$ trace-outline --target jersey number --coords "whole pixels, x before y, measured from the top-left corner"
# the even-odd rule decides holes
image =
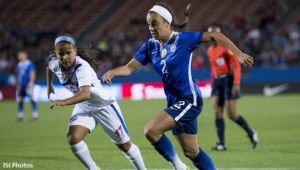
[[[161,65],[163,65],[162,69],[162,73],[165,74],[169,73],[168,72],[166,69],[166,62],[167,61],[163,60],[161,61]]]
[[[176,103],[170,107],[170,108],[174,110],[178,110],[182,108],[181,107],[185,105],[185,101],[180,101]]]

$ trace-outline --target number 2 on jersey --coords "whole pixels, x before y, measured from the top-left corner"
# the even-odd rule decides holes
[[[162,69],[162,73],[165,74],[169,73],[168,72],[166,69],[166,61],[165,60],[161,60],[161,65],[163,65]]]
[[[170,108],[174,110],[178,110],[182,108],[181,107],[185,105],[185,101],[180,101],[176,103],[170,107]]]

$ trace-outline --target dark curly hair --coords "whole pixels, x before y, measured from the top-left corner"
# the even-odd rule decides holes
[[[100,70],[100,65],[101,63],[97,58],[99,54],[100,53],[96,50],[89,49],[83,48],[76,48],[76,46],[74,46],[75,45],[71,43],[66,41],[61,41],[63,42],[59,42],[59,44],[62,43],[67,43],[72,45],[77,49],[77,55],[81,57],[84,60],[88,62],[95,72],[99,72]],[[56,57],[57,57],[54,50],[49,53],[49,57],[47,59],[47,63],[51,58]],[[62,34],[68,36],[74,39],[73,37],[67,34]]]

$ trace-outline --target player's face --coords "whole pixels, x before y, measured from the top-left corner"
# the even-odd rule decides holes
[[[76,49],[73,45],[66,43],[60,43],[62,44],[58,44],[55,48],[56,56],[57,56],[60,63],[65,69],[68,69],[73,66],[74,62],[75,62],[77,50]]]
[[[168,40],[170,31],[170,24],[163,19],[159,14],[153,12],[149,12],[147,15],[147,21],[149,28],[150,34],[151,32],[152,37],[158,40]]]
[[[24,52],[19,52],[18,55],[18,59],[21,61],[25,61],[28,57],[26,53]]]

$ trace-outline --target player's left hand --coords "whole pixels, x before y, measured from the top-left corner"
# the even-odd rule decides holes
[[[30,88],[33,88],[34,84],[34,82],[30,81],[28,84],[29,89]]]
[[[252,57],[245,53],[242,52],[238,54],[237,57],[240,63],[246,66],[247,67],[251,68],[254,62]]]
[[[65,104],[66,103],[62,100],[53,100],[52,102],[51,100],[50,109],[52,109],[56,106],[64,106]]]
[[[26,89],[26,93],[30,96],[34,95],[33,94],[33,90],[34,84],[33,82],[29,82],[27,88]]]

